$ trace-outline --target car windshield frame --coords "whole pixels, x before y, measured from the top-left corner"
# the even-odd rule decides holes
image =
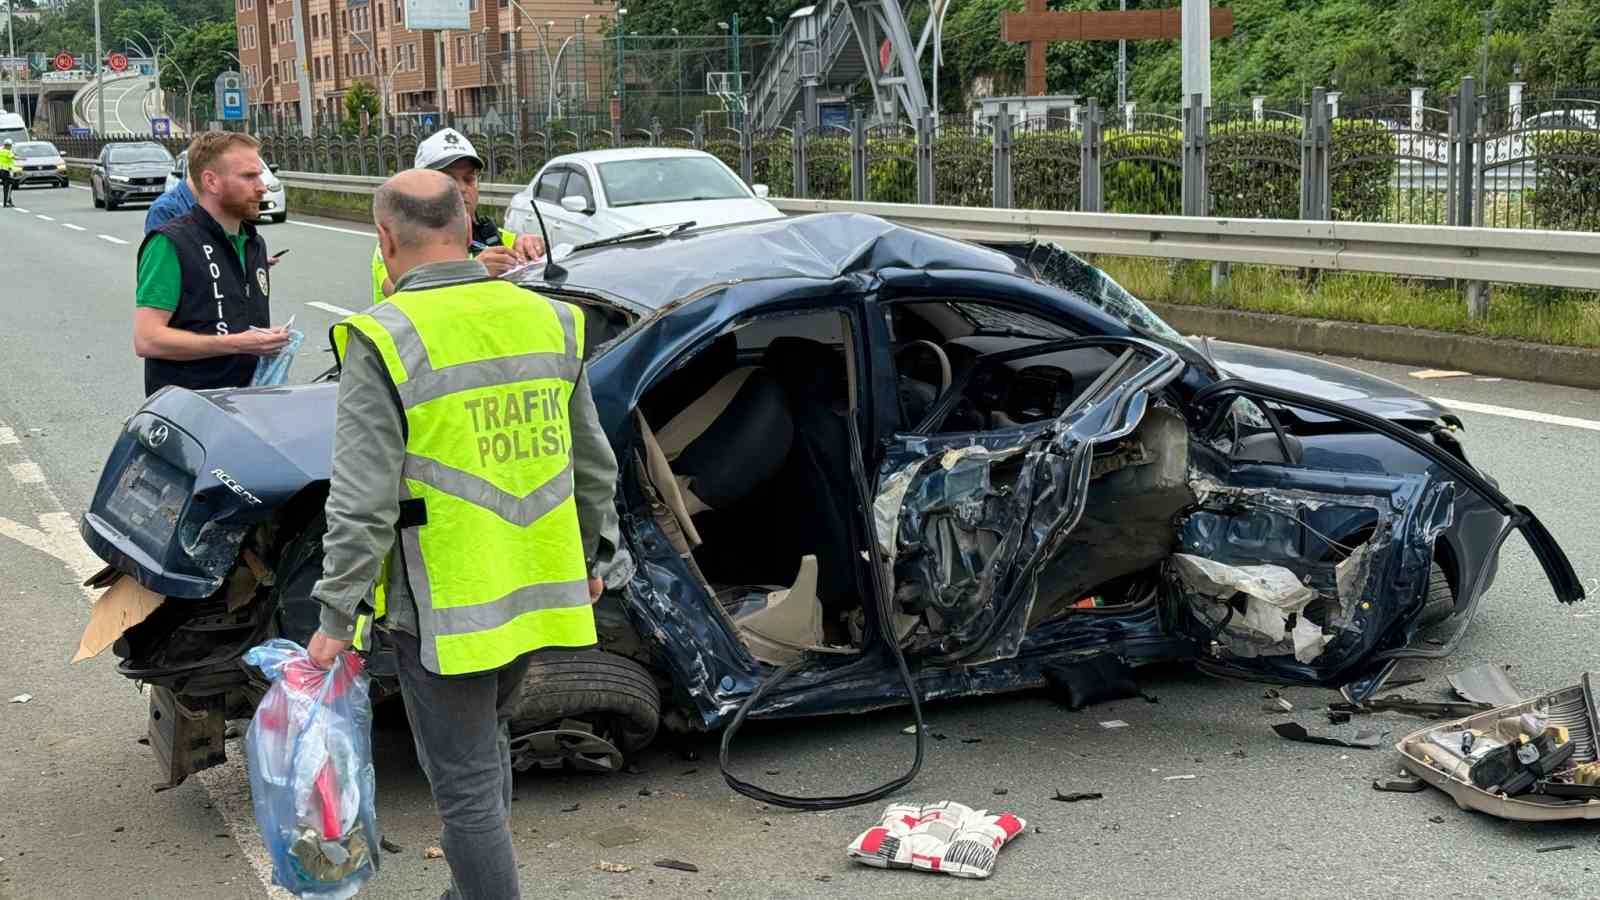
[[[48,142],[26,142],[13,145],[16,158],[23,159],[33,159],[55,157],[60,157],[58,149]],[[43,148],[43,152],[36,153],[24,152],[32,148]]]
[[[697,156],[653,156],[596,163],[595,167],[609,206],[615,208],[708,200],[748,200],[752,195],[742,182],[713,157]],[[644,197],[638,192],[629,193],[630,186],[620,173],[623,168],[632,166],[642,168],[651,165],[678,167],[683,170],[672,177],[662,179],[660,183],[676,186],[683,185],[681,195],[650,197]],[[699,169],[724,181],[728,192],[723,194],[696,189],[684,176],[692,174],[691,169]]]
[[[160,164],[171,165],[173,161],[172,155],[158,145],[134,145],[121,147],[113,147],[109,149],[107,159],[109,164]],[[141,155],[130,158],[126,155],[136,153]]]

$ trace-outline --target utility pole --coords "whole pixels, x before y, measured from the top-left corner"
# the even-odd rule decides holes
[[[1210,0],[1182,0],[1181,38],[1183,103],[1186,107],[1196,93],[1202,95],[1202,106],[1209,107],[1211,103],[1210,41]]]
[[[94,9],[96,64],[96,73],[97,127],[100,135],[105,135],[105,115],[103,82],[104,56],[102,45],[100,10],[100,0],[95,0]]]
[[[618,111],[619,117],[623,115],[625,91],[624,62],[624,46],[625,32],[624,17],[629,11],[625,8],[617,8],[617,55],[616,94],[618,98]]]
[[[1127,71],[1127,39],[1119,39],[1118,44],[1118,110],[1125,109],[1127,101],[1126,85]],[[1126,13],[1127,5],[1127,0],[1120,0],[1120,10]]]
[[[7,0],[7,26],[9,49],[9,56],[14,59],[15,55],[14,27],[12,14],[13,0]],[[20,114],[21,107],[18,83],[18,71],[14,68],[10,68],[10,79],[12,83],[12,100],[13,112]],[[37,107],[34,114],[37,115]]]
[[[1483,33],[1483,38],[1481,50],[1480,75],[1480,82],[1483,90],[1488,91],[1488,57],[1489,45],[1494,17],[1494,13],[1492,9],[1482,11]]]
[[[309,45],[305,38],[305,29],[301,4],[301,0],[291,0],[292,16],[292,28],[295,51],[296,82],[299,96],[298,107],[301,131],[303,135],[310,137],[314,131],[311,105],[312,99],[309,68]]]

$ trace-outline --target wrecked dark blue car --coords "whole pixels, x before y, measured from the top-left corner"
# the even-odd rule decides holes
[[[990,694],[1044,685],[1046,668],[1111,656],[1131,665],[1186,659],[1209,671],[1259,680],[1340,687],[1355,700],[1372,695],[1400,658],[1448,654],[1495,576],[1499,547],[1513,530],[1527,538],[1563,603],[1584,595],[1568,560],[1538,520],[1467,462],[1459,421],[1431,401],[1376,377],[1292,354],[1182,337],[1098,270],[1054,245],[976,246],[858,215],[828,214],[631,241],[574,253],[557,269],[523,274],[525,286],[584,308],[594,396],[619,460],[623,540],[599,607],[600,649],[538,655],[514,724],[519,763],[611,769],[658,733],[716,730],[747,705],[753,718],[851,712],[907,703],[895,644],[922,699]],[[166,600],[115,644],[122,675],[152,684],[152,744],[175,780],[221,759],[224,720],[249,714],[265,685],[238,657],[269,636],[305,641],[313,628],[336,385],[157,394],[126,422],[81,531],[102,559]],[[371,665],[381,687],[392,668],[379,650]]]

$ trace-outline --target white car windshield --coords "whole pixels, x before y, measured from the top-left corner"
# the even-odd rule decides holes
[[[30,158],[53,157],[58,155],[56,148],[52,144],[45,142],[32,142],[15,145],[15,155],[19,158]]]
[[[743,184],[715,159],[702,157],[658,157],[602,163],[598,165],[599,175],[611,207],[704,200],[745,199],[751,196]]]

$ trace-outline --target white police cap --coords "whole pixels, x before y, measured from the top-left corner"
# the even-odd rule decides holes
[[[484,168],[484,163],[469,140],[454,128],[445,128],[429,137],[419,144],[414,161],[414,167],[441,170],[462,159],[471,159],[479,169]]]

